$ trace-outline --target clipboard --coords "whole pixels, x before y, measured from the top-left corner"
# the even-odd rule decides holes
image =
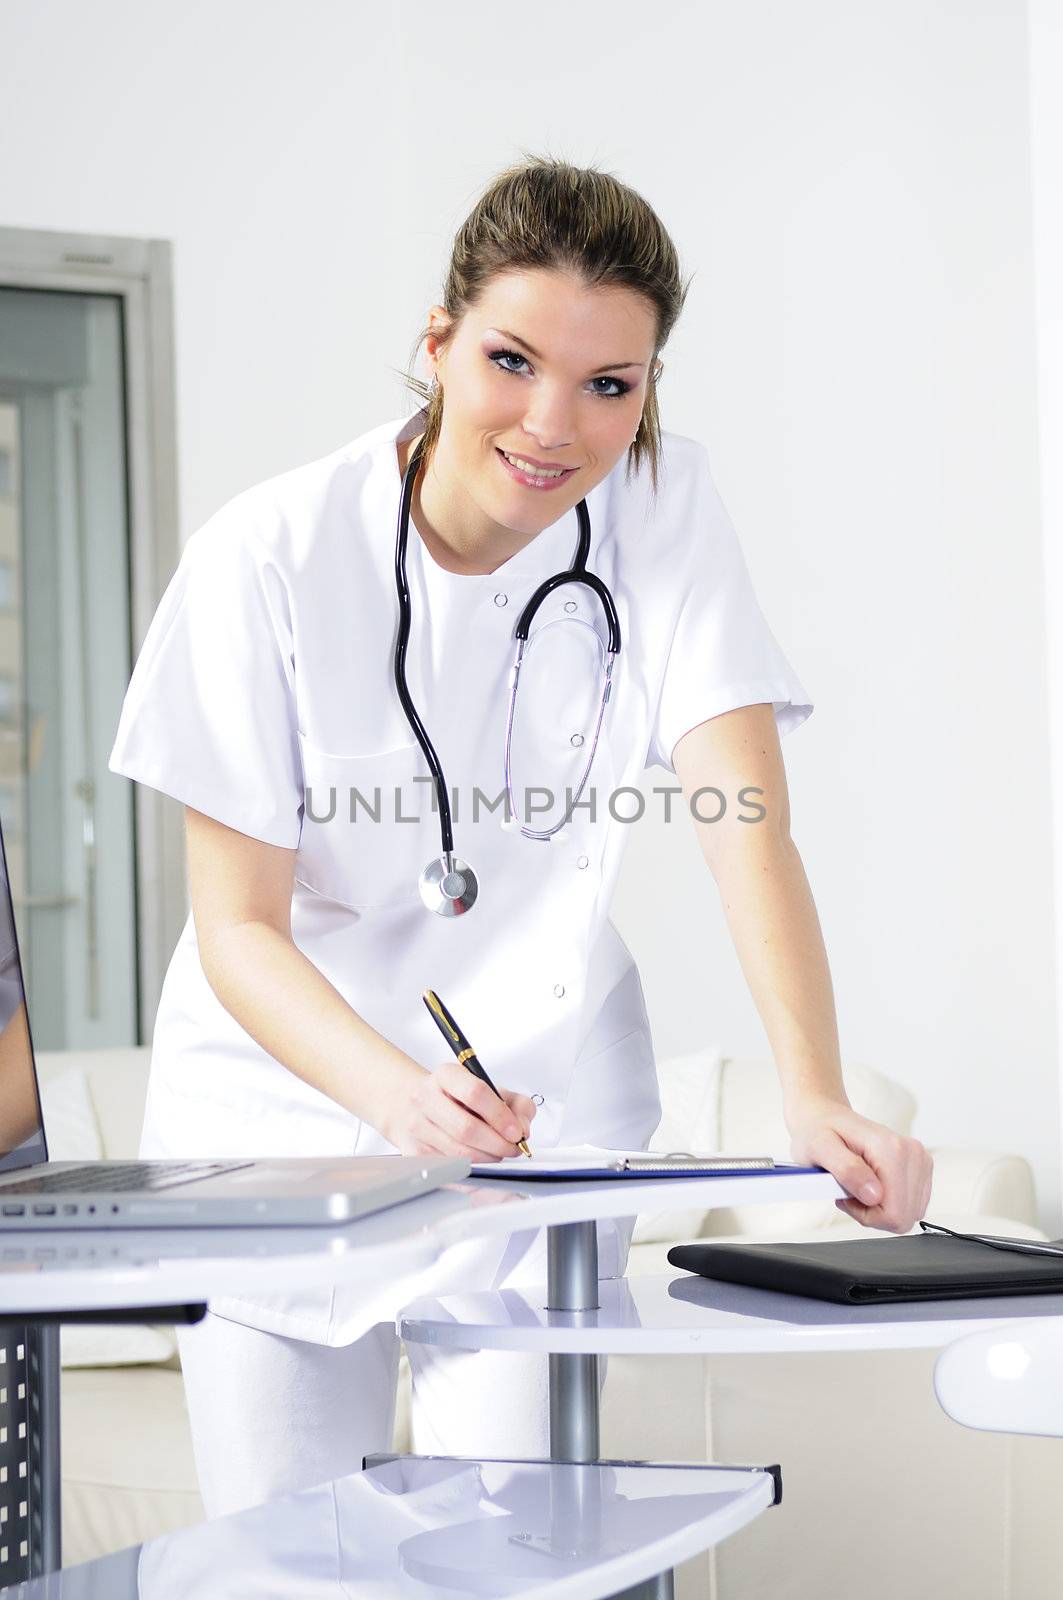
[[[622,1151],[588,1145],[557,1148],[540,1156],[503,1158],[497,1161],[471,1164],[470,1174],[478,1179],[487,1177],[525,1181],[538,1181],[670,1178],[751,1175],[786,1175],[823,1172],[823,1167],[794,1165],[778,1162],[768,1155],[738,1156],[716,1152],[700,1154],[681,1152],[665,1154],[643,1150]]]

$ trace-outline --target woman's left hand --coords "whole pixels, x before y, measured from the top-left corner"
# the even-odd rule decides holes
[[[785,1108],[785,1120],[792,1139],[792,1155],[798,1163],[825,1167],[853,1198],[835,1200],[837,1206],[865,1226],[906,1234],[924,1215],[931,1196],[933,1164],[931,1155],[918,1140],[898,1133],[857,1113],[845,1100],[808,1094]]]

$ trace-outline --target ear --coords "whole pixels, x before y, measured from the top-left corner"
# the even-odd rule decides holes
[[[433,332],[429,332],[425,342],[425,346],[430,365],[434,373],[438,376],[444,352],[440,350],[437,335]],[[441,305],[433,305],[429,310],[429,324],[431,328],[442,330],[450,326],[451,320],[450,316]]]

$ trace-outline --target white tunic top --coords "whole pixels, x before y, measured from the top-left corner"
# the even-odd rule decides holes
[[[499,1085],[544,1097],[532,1129],[536,1148],[579,1142],[645,1148],[660,1118],[652,1041],[636,966],[608,913],[636,801],[614,793],[655,763],[672,773],[671,750],[688,729],[735,706],[772,701],[780,734],[801,724],[813,707],[765,622],[701,443],[665,431],[656,504],[646,469],[625,484],[626,456],[586,498],[592,527],[588,565],[612,590],[623,638],[588,789],[572,821],[546,843],[503,827],[503,747],[516,619],[540,581],[571,566],[579,534],[574,508],[489,575],[456,575],[435,563],[410,520],[406,563],[413,615],[406,663],[410,694],[441,760],[451,795],[455,852],[477,870],[480,897],[466,915],[445,919],[423,906],[418,875],[442,849],[429,769],[395,692],[393,661],[398,612],[393,558],[401,482],[395,444],[424,430],[424,412],[386,422],[330,455],[239,493],[190,538],[149,629],[127,692],[109,766],[255,838],[296,850],[292,939],[368,1023],[427,1068],[449,1055],[420,997],[437,989]],[[394,1149],[378,1133],[269,1056],[222,1006],[204,979],[190,913],[166,975],[156,1025],[142,1154],[159,1156],[379,1153]],[[564,585],[539,610],[518,691],[512,774],[519,808],[536,828],[558,819],[588,757],[600,684],[596,638],[608,638],[600,602],[584,585]],[[224,1315],[310,1338],[343,1343],[328,1296],[314,1302],[215,1302]],[[681,797],[672,803],[674,825],[689,825]]]

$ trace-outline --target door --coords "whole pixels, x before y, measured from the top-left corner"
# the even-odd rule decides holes
[[[131,664],[130,555],[123,302],[120,294],[0,287],[0,810],[35,1043],[40,1050],[138,1043],[136,848],[132,786],[108,773],[107,759]]]

